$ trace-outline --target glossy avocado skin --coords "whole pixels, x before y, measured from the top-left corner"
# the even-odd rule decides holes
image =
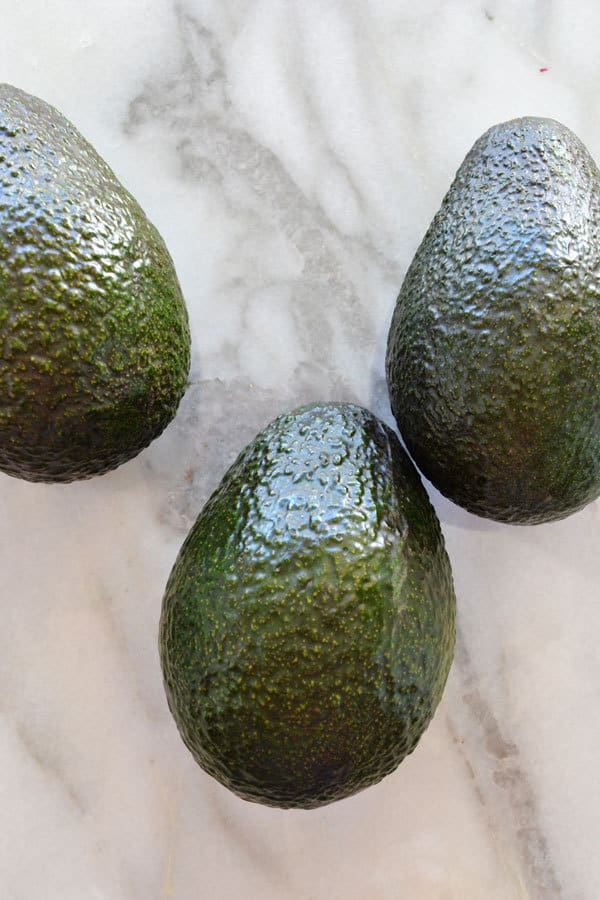
[[[392,319],[387,348],[387,376],[392,408],[404,441],[420,469],[444,495],[475,514],[506,522],[532,524],[561,518],[583,507],[600,494],[600,183],[598,169],[580,140],[558,121],[524,117],[495,126],[478,140],[461,166],[406,275]]]
[[[0,385],[0,471],[32,481],[62,482],[98,475],[130,459],[154,439],[171,420],[186,386],[190,355],[190,338],[186,308],[169,253],[155,228],[94,149],[54,107],[9,85],[0,85]]]
[[[455,603],[451,571],[438,521],[417,472],[392,432],[369,412],[353,404],[322,404],[306,406],[273,421],[237,459],[202,511],[180,551],[164,594],[159,643],[167,698],[182,738],[202,768],[244,799],[272,806],[313,808],[346,797],[380,780],[413,750],[439,702],[452,659],[454,643]]]

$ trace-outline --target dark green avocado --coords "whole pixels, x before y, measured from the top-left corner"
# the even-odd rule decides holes
[[[190,340],[186,308],[169,253],[156,229],[92,147],[54,107],[7,84],[0,89],[0,471],[31,481],[64,482],[100,474],[133,457],[159,435],[173,417],[186,385],[190,354]]]
[[[314,808],[350,795],[384,778],[415,748],[440,699],[452,660],[455,628],[455,600],[451,571],[438,521],[417,472],[392,432],[366,409],[346,403],[322,403],[303,407],[272,422],[240,455],[206,505],[184,543],[170,577],[163,602],[159,643],[168,703],[186,745],[202,768],[244,799],[272,806]]]
[[[406,275],[392,319],[387,350],[387,376],[392,408],[404,441],[419,468],[443,494],[473,513],[506,522],[531,524],[562,518],[586,505],[600,494],[600,179],[598,169],[581,141],[565,126],[546,118],[522,118],[494,126],[477,141],[461,166]]]

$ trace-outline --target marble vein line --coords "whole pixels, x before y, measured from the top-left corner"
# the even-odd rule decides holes
[[[454,711],[448,718],[448,725],[453,740],[459,747],[480,803],[486,808],[490,827],[495,832],[500,832],[497,837],[517,849],[527,887],[526,897],[532,900],[566,900],[549,854],[548,844],[539,816],[536,795],[527,773],[519,760],[519,750],[516,744],[505,737],[501,723],[497,719],[479,687],[464,637],[459,628],[457,636],[455,663],[461,687],[460,701],[462,708],[455,704]],[[460,745],[458,738],[464,720],[468,720],[469,743],[475,738],[480,745],[477,752],[470,752],[467,743]],[[471,762],[470,758],[489,759],[489,770],[485,771]],[[497,812],[502,806],[506,807],[501,822]],[[499,802],[498,789],[504,796],[504,803]]]
[[[171,133],[179,136],[176,151],[179,157],[183,176],[201,180],[211,176],[220,179],[230,170],[245,178],[256,193],[268,202],[279,214],[279,223],[286,234],[295,236],[302,251],[308,232],[316,227],[324,235],[341,242],[348,254],[359,252],[372,258],[383,271],[392,275],[399,281],[401,270],[397,262],[376,247],[366,236],[356,237],[341,233],[319,204],[303,194],[276,155],[237,124],[237,118],[228,96],[226,67],[217,38],[197,18],[186,11],[183,4],[177,3],[174,8],[181,52],[180,72],[173,79],[147,81],[145,88],[131,101],[128,115],[123,127],[126,134],[131,135],[149,119],[159,120],[168,126]],[[330,148],[330,156],[343,173],[358,203],[363,203],[348,165]]]
[[[31,729],[22,721],[15,720],[15,732],[22,746],[29,757],[39,769],[43,775],[50,778],[58,784],[68,799],[70,803],[78,813],[83,815],[86,811],[86,805],[82,797],[68,776],[66,771],[52,758],[34,735]]]

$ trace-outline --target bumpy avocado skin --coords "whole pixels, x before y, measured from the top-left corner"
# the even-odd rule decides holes
[[[92,147],[54,107],[9,85],[0,85],[0,407],[0,469],[11,475],[33,481],[64,482],[100,474],[133,457],[159,435],[173,417],[186,385],[190,358],[190,336],[185,305],[169,253],[156,229]]]
[[[387,377],[392,409],[405,442],[418,467],[442,493],[471,512],[505,522],[531,524],[562,518],[584,506],[600,494],[600,183],[598,169],[580,140],[558,121],[524,117],[493,127],[478,140],[461,166],[406,275],[392,319],[387,350]]]
[[[454,653],[455,601],[451,571],[438,521],[415,469],[392,432],[371,413],[350,403],[305,406],[272,422],[238,458],[204,508],[180,551],[164,594],[159,643],[168,703],[183,738],[199,765],[242,798],[272,806],[312,808],[346,797],[382,779],[414,749],[440,699]]]

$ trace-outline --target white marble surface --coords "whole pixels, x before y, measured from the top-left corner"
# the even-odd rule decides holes
[[[462,512],[433,493],[453,563],[459,604],[458,653],[439,712],[415,753],[381,784],[349,800],[312,812],[276,811],[240,801],[200,771],[180,741],[165,702],[155,643],[162,591],[179,545],[206,497],[241,447],[275,414],[311,398],[357,400],[390,420],[383,379],[385,337],[397,290],[410,259],[466,151],[488,125],[521,114],[554,116],[574,129],[600,161],[600,6],[591,2],[380,0],[60,0],[10,4],[4,0],[0,78],[58,105],[96,146],[159,227],[172,252],[190,310],[194,347],[192,384],[174,425],[141,456],[107,477],[68,486],[29,485],[1,475],[0,561],[3,595],[0,640],[0,896],[9,900],[254,900],[596,900],[600,895],[600,652],[600,502],[559,524],[521,529],[489,523]]]

